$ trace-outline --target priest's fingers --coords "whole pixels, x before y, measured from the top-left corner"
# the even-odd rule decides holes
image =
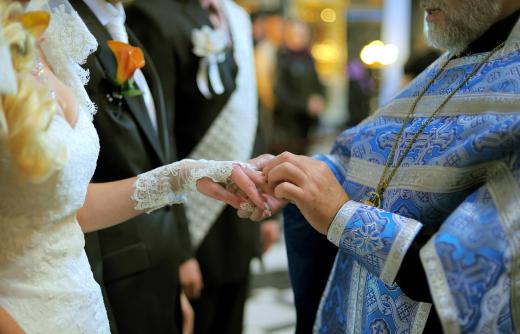
[[[284,182],[278,185],[277,185],[274,191],[276,198],[289,201],[297,205],[304,196],[304,192],[303,189],[292,183],[288,182]]]
[[[283,163],[288,162],[293,164],[299,167],[303,170],[302,165],[305,165],[300,161],[304,160],[309,159],[308,157],[304,156],[296,155],[289,152],[285,152],[281,154],[268,161],[264,168],[262,170],[265,175],[268,175],[273,168]]]
[[[243,168],[237,165],[233,169],[233,171],[230,178],[247,196],[257,207],[264,207],[264,201],[254,182],[246,175]]]
[[[209,178],[202,178],[197,181],[197,188],[199,192],[205,195],[226,203],[234,207],[234,208],[238,208],[243,201],[241,197],[227,190],[220,184],[215,182]]]
[[[261,171],[269,161],[273,159],[275,156],[271,154],[264,154],[262,155],[261,155],[248,161],[248,162],[257,168],[257,170]]]
[[[271,192],[271,193],[278,184],[285,182],[289,182],[301,187],[306,183],[307,177],[305,173],[297,166],[291,162],[284,162],[272,168],[267,175],[268,182],[268,186]]]

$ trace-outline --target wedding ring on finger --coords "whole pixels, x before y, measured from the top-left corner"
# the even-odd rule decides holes
[[[272,216],[272,211],[268,203],[266,201],[264,204],[264,214],[263,212],[264,218],[266,218]]]
[[[249,213],[253,213],[255,210],[255,206],[252,204],[248,202],[244,202],[240,204],[240,208],[241,210]]]

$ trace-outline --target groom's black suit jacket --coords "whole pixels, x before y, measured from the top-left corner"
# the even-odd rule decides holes
[[[179,333],[180,319],[178,270],[179,260],[179,230],[187,228],[184,211],[180,204],[165,208],[138,217],[116,226],[87,235],[86,249],[96,278],[103,286],[119,333]],[[93,182],[107,182],[131,177],[176,160],[171,126],[167,127],[163,92],[160,81],[152,61],[145,52],[146,64],[143,70],[154,99],[157,115],[157,132],[153,128],[142,96],[126,97],[121,100],[111,98],[114,89],[108,78],[116,74],[116,62],[106,42],[112,38],[87,6],[80,0],[70,1],[99,43],[98,51],[90,56],[85,67],[90,71],[90,81],[86,90],[98,109],[93,121],[99,135],[101,149]],[[129,29],[130,45],[142,46]]]
[[[185,158],[190,154],[225,106],[236,87],[236,76],[239,70],[233,56],[233,50],[228,50],[225,62],[218,65],[225,91],[222,95],[215,94],[209,99],[204,98],[197,87],[196,79],[200,58],[193,54],[192,31],[206,25],[210,26],[209,11],[202,9],[199,0],[141,0],[133,2],[127,10],[127,22],[143,43],[157,67],[163,85],[170,129],[174,129],[179,158]],[[210,230],[200,246],[194,253],[201,266],[205,287],[219,286],[223,284],[242,282],[249,277],[249,264],[252,257],[260,255],[259,225],[237,218],[235,209],[227,207]],[[185,258],[190,254],[184,253]]]

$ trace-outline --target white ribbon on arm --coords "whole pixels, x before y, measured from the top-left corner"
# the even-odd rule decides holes
[[[219,71],[218,64],[224,62],[226,58],[225,49],[228,42],[227,36],[225,32],[221,30],[212,29],[208,26],[203,26],[202,28],[193,30],[192,34],[193,50],[194,54],[201,58],[199,63],[199,67],[196,79],[197,85],[203,96],[208,99],[212,97],[210,86],[217,95],[221,95],[225,90]]]
[[[17,82],[15,72],[12,61],[9,46],[6,41],[3,34],[3,30],[0,25],[0,94],[6,94],[8,95],[16,93],[17,89]]]

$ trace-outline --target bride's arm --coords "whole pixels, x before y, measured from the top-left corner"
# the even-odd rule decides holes
[[[15,320],[9,315],[5,309],[0,306],[0,334],[23,334],[25,333]]]
[[[89,185],[87,194],[84,206],[79,210],[77,218],[82,229],[85,233],[94,231],[112,226],[134,217],[143,212],[135,210],[135,203],[132,199],[132,195],[134,190],[133,185],[137,177],[128,179],[106,183],[93,183]]]
[[[225,183],[231,180],[237,184],[257,206],[263,207],[263,199],[257,190],[255,184],[246,177],[241,167],[232,162],[222,162],[198,160],[183,160],[178,162],[162,167],[129,179],[105,183],[93,183],[89,186],[84,206],[78,212],[78,220],[82,230],[86,233],[106,228],[123,222],[143,213],[152,211],[167,205],[183,202],[188,192],[197,190],[212,197],[232,205],[237,209],[244,199],[228,191],[218,183]]]

